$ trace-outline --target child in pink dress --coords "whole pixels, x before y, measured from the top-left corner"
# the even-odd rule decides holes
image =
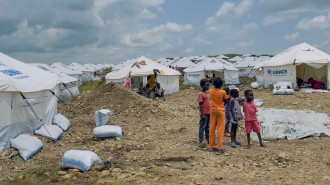
[[[250,144],[250,134],[252,130],[256,133],[257,133],[259,141],[261,147],[265,147],[265,146],[262,142],[262,140],[260,132],[260,128],[256,114],[256,112],[258,112],[257,108],[253,101],[254,100],[253,91],[251,90],[247,90],[244,92],[245,98],[246,96],[246,101],[244,101],[243,106],[243,111],[245,115],[245,125],[248,143],[248,144],[247,148],[249,149],[251,145]]]

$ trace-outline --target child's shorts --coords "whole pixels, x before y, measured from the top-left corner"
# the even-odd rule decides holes
[[[256,133],[260,133],[260,127],[258,121],[246,121],[245,123],[246,133],[249,134],[250,134],[252,130]]]

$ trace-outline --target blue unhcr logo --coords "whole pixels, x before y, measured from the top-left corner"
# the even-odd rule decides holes
[[[246,69],[239,69],[240,72],[242,72],[246,71]]]
[[[9,76],[14,76],[23,74],[21,72],[13,69],[6,69],[4,70],[0,70],[0,72],[1,72]]]
[[[268,69],[267,72],[268,75],[271,76],[286,76],[288,72],[287,71],[286,69],[282,70],[272,70]]]
[[[198,74],[188,74],[188,77],[197,78],[199,78],[200,75]]]

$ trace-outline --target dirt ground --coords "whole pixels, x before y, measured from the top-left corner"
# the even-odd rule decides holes
[[[93,92],[85,92],[73,99],[65,101],[59,105],[58,112],[67,117],[71,122],[71,127],[60,140],[53,142],[48,139],[40,138],[45,146],[42,150],[26,162],[17,155],[10,159],[3,154],[0,159],[0,184],[7,184],[223,184],[330,184],[330,141],[330,137],[312,138],[291,141],[285,140],[273,140],[266,144],[266,148],[259,147],[257,142],[253,141],[251,150],[246,150],[246,138],[243,127],[239,128],[238,139],[244,145],[235,149],[230,147],[230,138],[226,137],[224,141],[224,147],[229,152],[224,155],[216,155],[198,147],[198,133],[199,121],[197,97],[198,91],[194,89],[188,89],[166,96],[166,101],[147,99],[125,88],[115,84],[108,84]],[[312,93],[296,92],[290,96],[278,95],[274,96],[268,89],[254,90],[255,98],[261,98],[264,102],[263,107],[294,109],[298,110],[307,109],[330,114],[330,93]],[[99,166],[87,172],[61,169],[61,162],[64,152],[71,149],[88,150],[95,152],[103,161],[112,158],[110,168]],[[124,140],[108,139],[98,139],[93,136],[93,128],[95,127],[94,112],[102,108],[109,109],[115,113],[110,119],[109,124],[122,126],[124,133]],[[245,88],[241,87],[241,97]]]

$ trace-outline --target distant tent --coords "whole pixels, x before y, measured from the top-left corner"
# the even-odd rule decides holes
[[[75,78],[78,79],[79,85],[83,84],[82,83],[82,72],[80,71],[75,71],[71,69],[65,65],[61,63],[55,63],[50,66],[53,70],[54,71],[57,73],[60,72],[58,73],[63,73],[70,76]]]
[[[189,85],[199,85],[200,80],[207,77],[206,76],[206,75],[210,77],[211,77],[214,73],[215,77],[219,77],[223,80],[225,84],[239,84],[239,82],[238,69],[235,68],[228,65],[221,59],[211,58],[207,58],[195,66],[187,68],[184,71],[184,84]]]
[[[57,97],[61,100],[74,96],[75,96],[79,94],[79,83],[77,79],[73,77],[67,75],[63,73],[61,73],[51,68],[46,64],[36,63],[28,63],[31,65],[39,68],[45,71],[56,74],[56,75],[60,78],[61,82],[59,85]]]
[[[328,87],[328,91],[330,88],[330,56],[322,51],[306,43],[302,43],[289,48],[273,57],[270,60],[262,62],[262,64],[258,65],[258,70],[262,69],[261,73],[263,78],[262,83],[265,87],[269,86],[270,84],[274,84],[281,81],[291,81],[295,89],[296,86],[296,78],[298,77],[306,81],[311,77],[315,80],[324,82]]]
[[[184,57],[180,59],[176,61],[175,61],[169,65],[171,66],[176,70],[180,72],[182,74],[183,74],[183,70],[189,67],[195,66],[196,64],[191,61],[189,57]]]
[[[115,82],[124,85],[126,82],[128,76],[131,75],[131,82],[132,88],[136,87],[145,86],[147,83],[147,76],[154,74],[155,69],[160,72],[157,77],[157,81],[165,91],[165,94],[170,94],[179,91],[179,79],[180,73],[177,71],[160,64],[146,57],[143,56],[136,59],[130,60],[134,62],[126,66],[115,72],[108,73],[105,78],[106,78],[106,83]]]
[[[60,79],[54,74],[49,73],[42,70],[14,59],[1,53],[0,54],[0,109],[1,114],[0,119],[0,152],[9,147],[11,138],[14,138],[20,134],[33,134],[33,131],[41,126],[41,119],[43,124],[51,124],[53,116],[57,113],[57,98],[50,92],[52,91],[56,93],[56,86],[60,83]]]
[[[239,77],[255,77],[255,73],[253,73],[253,67],[262,61],[258,59],[260,58],[254,57],[245,57],[239,62],[235,64],[235,66],[238,70],[239,68]]]
[[[70,63],[72,64],[68,65],[69,68],[75,71],[79,71],[82,72],[82,81],[90,81],[94,79],[95,77],[94,72],[97,70],[93,69],[87,68],[82,65],[78,63]]]

